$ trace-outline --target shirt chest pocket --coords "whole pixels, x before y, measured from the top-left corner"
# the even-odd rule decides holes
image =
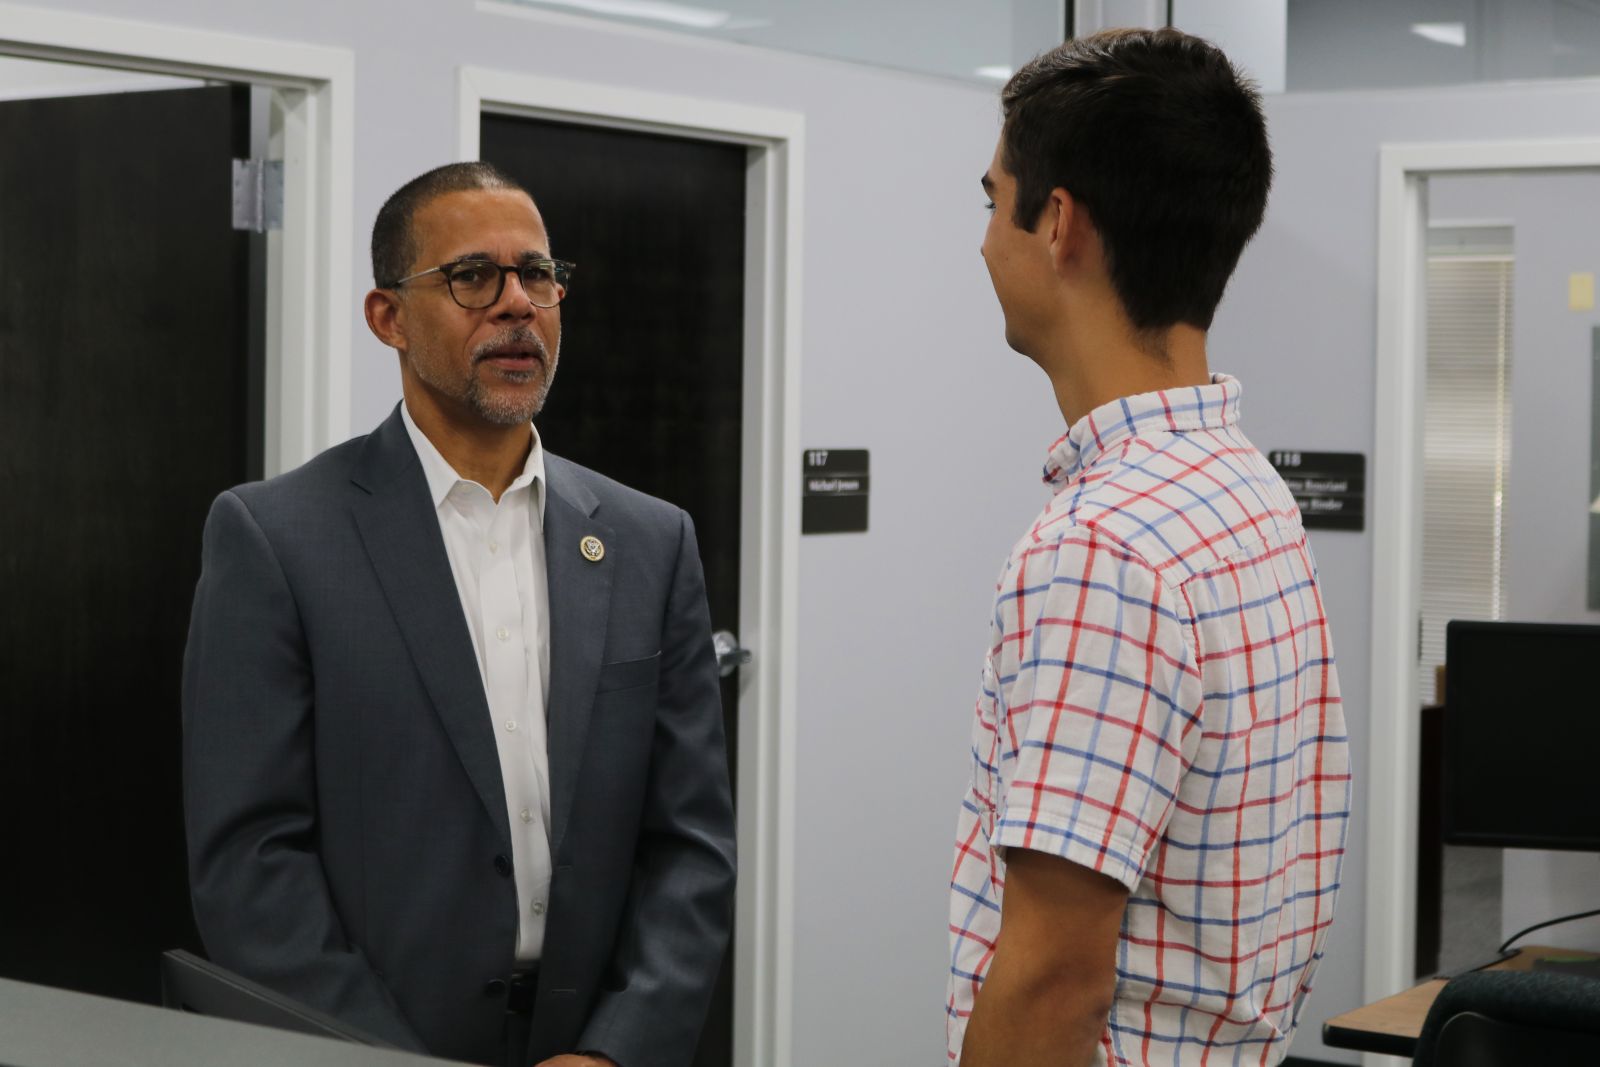
[[[655,684],[659,678],[660,666],[660,652],[647,657],[601,664],[596,689],[597,693],[620,691]]]

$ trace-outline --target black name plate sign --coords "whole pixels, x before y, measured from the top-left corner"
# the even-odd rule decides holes
[[[1307,452],[1288,450],[1274,450],[1267,456],[1294,496],[1307,529],[1364,530],[1365,504],[1365,455],[1356,453]]]
[[[802,490],[802,534],[866,532],[868,527],[869,455],[866,449],[808,449],[803,454]]]

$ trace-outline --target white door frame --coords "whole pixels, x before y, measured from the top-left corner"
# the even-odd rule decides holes
[[[792,1057],[794,828],[798,549],[801,454],[799,440],[802,196],[804,121],[802,114],[619,87],[464,67],[459,76],[459,159],[478,160],[481,115],[486,112],[530,116],[748,145],[742,482],[740,639],[756,656],[741,672],[738,718],[738,849],[740,873],[736,900],[733,1063],[786,1067]]]
[[[285,162],[283,228],[268,235],[264,468],[269,476],[291,468],[350,435],[350,315],[354,60],[349,50],[214,32],[84,13],[55,11],[0,1],[0,54],[186,77],[257,84],[273,88],[272,153]]]
[[[1425,372],[1427,178],[1436,175],[1600,168],[1600,140],[1518,141],[1383,145],[1380,150],[1377,303],[1371,679],[1367,767],[1367,877],[1364,996],[1368,1002],[1413,986],[1416,875],[1419,736],[1416,622],[1420,610]]]

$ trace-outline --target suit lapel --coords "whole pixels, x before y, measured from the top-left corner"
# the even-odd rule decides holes
[[[592,518],[598,502],[578,478],[573,464],[546,454],[547,499],[543,521],[550,611],[550,677],[548,723],[548,746],[552,812],[551,848],[556,862],[569,820],[605,645],[616,551],[610,528]],[[585,537],[598,537],[607,549],[604,558],[594,563],[579,548]]]
[[[509,825],[498,755],[478,664],[422,468],[397,409],[370,437],[351,479],[362,492],[354,494],[353,514],[364,545],[427,694],[436,709],[464,767],[502,841],[509,847]]]

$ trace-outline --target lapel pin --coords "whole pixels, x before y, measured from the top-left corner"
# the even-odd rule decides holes
[[[585,559],[591,562],[598,563],[605,557],[605,547],[600,539],[591,535],[584,537],[580,543],[580,550]]]

